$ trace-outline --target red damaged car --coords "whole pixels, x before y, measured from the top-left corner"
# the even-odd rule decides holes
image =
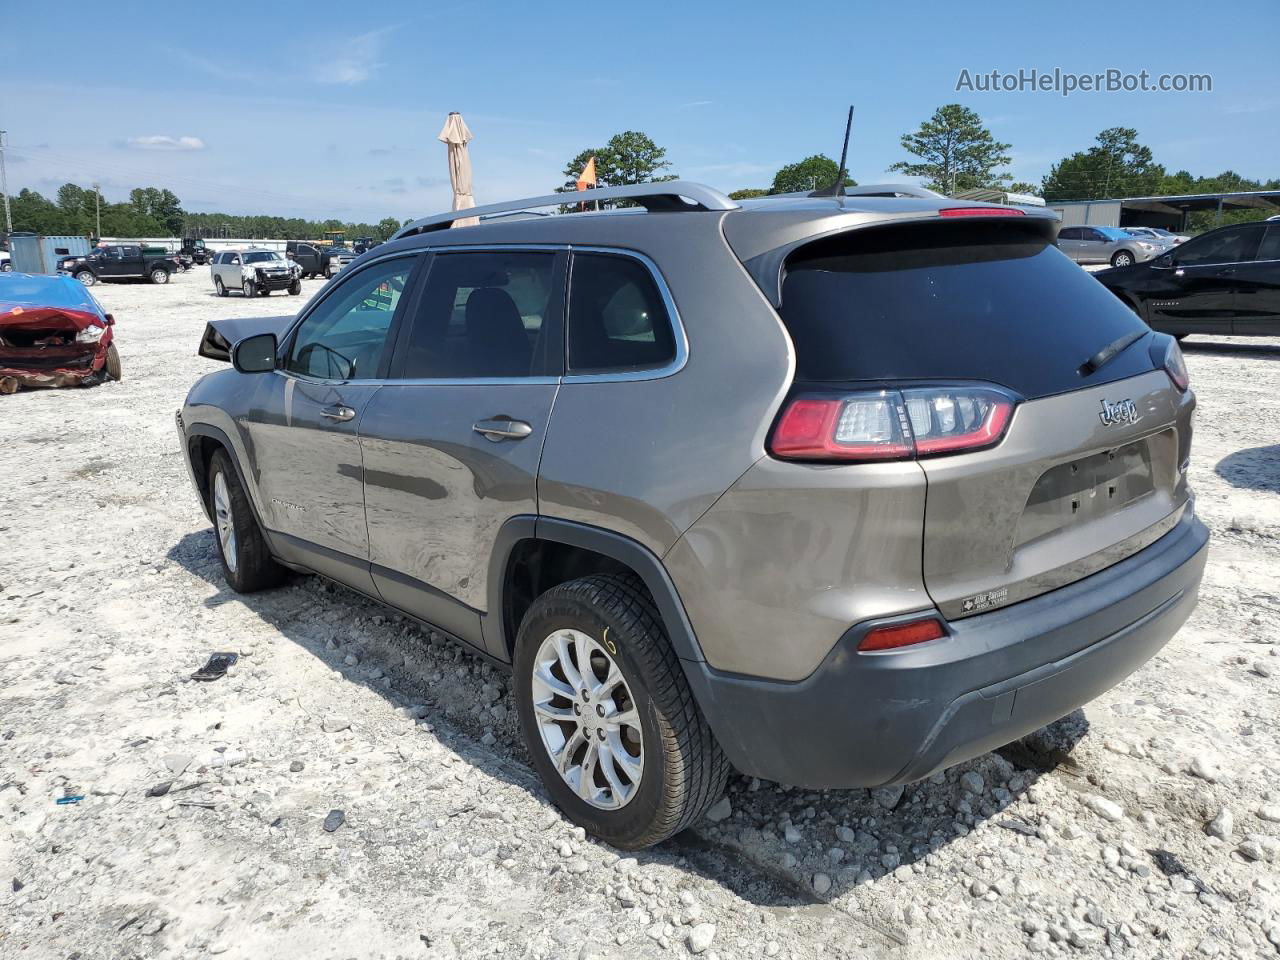
[[[66,275],[34,275],[0,272],[0,394],[12,394],[20,387],[54,387],[97,384],[106,379],[121,380],[121,361],[113,339],[114,320],[76,278]]]

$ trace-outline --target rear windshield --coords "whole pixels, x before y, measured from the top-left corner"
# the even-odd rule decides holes
[[[1119,299],[1046,240],[1005,224],[971,222],[860,229],[805,245],[787,260],[780,313],[795,343],[798,381],[981,380],[1003,385],[1030,399],[1132,376],[1153,368],[1147,349],[1135,344],[1091,376],[1078,373],[1084,362],[1108,344],[1146,325]]]

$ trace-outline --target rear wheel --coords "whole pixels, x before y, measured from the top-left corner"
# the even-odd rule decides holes
[[[271,556],[226,450],[218,449],[211,458],[209,472],[210,511],[214,519],[216,539],[225,579],[232,589],[241,594],[277,585],[283,578],[286,572]]]
[[[76,279],[86,286],[91,286],[95,284],[97,280],[96,276],[90,270],[81,270],[75,274]]]
[[[170,276],[169,271],[163,268],[155,268],[150,273],[150,281],[154,284],[165,284],[169,282]]]
[[[221,278],[222,277],[214,277],[214,284],[217,296],[224,297],[228,295],[228,292]]]
[[[1132,254],[1127,251],[1122,250],[1114,254],[1111,260],[1112,267],[1126,267],[1132,265],[1134,261]]]
[[[729,766],[698,708],[651,599],[635,575],[589,576],[557,586],[536,599],[523,620],[516,645],[514,672],[515,700],[527,749],[551,796],[569,818],[593,834],[622,849],[640,849],[663,841],[696,821],[723,792]]]
[[[108,347],[104,370],[108,379],[119,382],[122,378],[122,369],[121,360],[117,348],[113,342]]]

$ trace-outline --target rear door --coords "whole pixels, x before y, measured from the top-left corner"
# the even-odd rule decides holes
[[[389,380],[368,405],[361,427],[366,509],[373,577],[382,596],[392,604],[480,646],[480,614],[488,609],[489,565],[498,531],[511,516],[537,514],[537,473],[544,438],[563,369],[564,340],[562,322],[567,252],[543,249],[492,249],[434,253],[420,296],[400,335]],[[488,652],[506,657],[500,641]]]
[[[1018,233],[1017,225],[973,222],[861,230],[815,245],[788,265],[780,313],[792,335],[797,357],[796,391],[926,387],[942,395],[929,405],[908,406],[915,436],[946,433],[967,416],[962,401],[946,403],[946,388],[992,384],[1012,392],[1018,400],[1003,440],[987,449],[918,458],[926,480],[923,569],[927,591],[946,617],[962,617],[1060,587],[1132,554],[1172,528],[1188,495],[1181,467],[1190,435],[1191,401],[1153,361],[1151,333],[1120,301],[1046,242]],[[1139,338],[1096,371],[1084,363],[1112,342],[1135,335]]]
[[[1260,227],[1250,225],[1219,229],[1203,235],[1175,248],[1169,296],[1149,301],[1151,324],[1161,330],[1176,334],[1198,333],[1223,336],[1231,335],[1237,306],[1236,295],[1238,270],[1254,258],[1263,231]]]
[[[1079,227],[1064,227],[1059,231],[1058,247],[1072,259],[1078,261],[1081,254],[1081,239],[1083,228]]]
[[[1262,238],[1254,259],[1236,265],[1234,277],[1234,296],[1235,316],[1232,323],[1232,332],[1237,335],[1253,336],[1257,335],[1280,336],[1280,223],[1271,223],[1262,228]]]

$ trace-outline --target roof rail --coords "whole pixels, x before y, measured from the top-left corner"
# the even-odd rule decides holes
[[[559,193],[492,204],[428,216],[411,222],[396,233],[392,240],[450,227],[458,219],[521,211],[534,208],[623,199],[634,201],[652,212],[683,211],[725,211],[739,209],[738,204],[719,191],[698,183],[676,180],[670,181],[598,188],[585,191]]]

